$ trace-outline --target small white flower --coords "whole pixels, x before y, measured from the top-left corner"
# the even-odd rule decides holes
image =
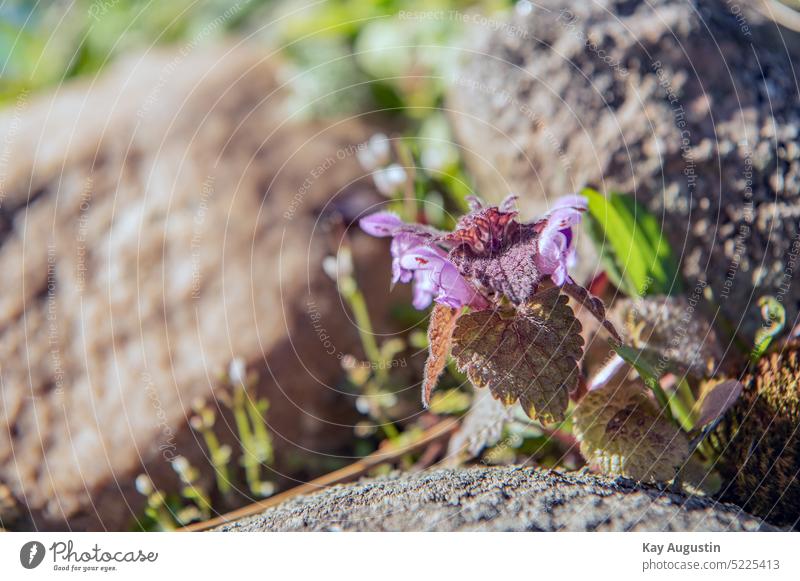
[[[394,194],[405,184],[407,177],[405,169],[397,164],[391,164],[385,168],[377,170],[373,173],[373,179],[379,192],[386,196],[390,196]]]
[[[366,171],[372,171],[387,164],[390,159],[390,143],[388,137],[382,133],[376,133],[367,142],[364,147],[357,151],[357,158],[362,167]]]
[[[346,248],[341,248],[336,256],[328,256],[323,259],[322,266],[323,270],[333,281],[338,282],[340,278],[352,276],[353,272],[353,266],[351,252]]]
[[[190,467],[189,461],[183,456],[179,455],[173,459],[172,464],[174,471],[180,475],[186,474]]]
[[[376,133],[369,140],[368,145],[379,165],[385,165],[390,160],[390,142],[388,137],[382,133]]]
[[[370,402],[368,398],[361,396],[356,399],[355,405],[358,412],[366,416],[370,411]]]
[[[267,497],[273,495],[276,489],[275,484],[271,482],[264,482],[259,485],[257,490],[258,494],[262,497]]]
[[[323,259],[322,264],[323,271],[325,272],[328,277],[337,282],[338,278],[337,258],[334,256],[328,256]]]
[[[149,496],[154,491],[154,486],[152,480],[145,474],[141,474],[136,477],[135,482],[135,487],[137,491],[141,494],[145,496]]]
[[[440,147],[427,147],[422,151],[421,160],[421,165],[430,172],[439,172],[444,169],[448,161],[448,157],[447,152]]]
[[[243,359],[237,357],[232,360],[229,365],[228,376],[231,383],[237,385],[244,384],[246,377],[246,365]]]

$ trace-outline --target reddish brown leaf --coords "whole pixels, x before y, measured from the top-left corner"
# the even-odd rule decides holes
[[[565,293],[572,297],[592,314],[603,326],[617,342],[622,343],[621,337],[615,327],[606,317],[606,312],[605,307],[601,299],[593,296],[584,287],[573,282],[568,281],[562,287]]]
[[[515,310],[489,310],[465,314],[459,319],[453,339],[453,354],[460,368],[465,371],[475,387],[488,387],[494,397],[507,406],[519,401],[528,416],[546,422],[560,421],[564,419],[570,392],[576,385],[579,373],[577,363],[582,354],[581,327],[557,286],[538,293],[529,302]]]
[[[425,407],[429,406],[431,394],[437,383],[439,378],[445,367],[451,350],[452,338],[461,309],[455,309],[436,303],[431,313],[428,330],[429,354],[425,366],[422,393],[422,402]]]

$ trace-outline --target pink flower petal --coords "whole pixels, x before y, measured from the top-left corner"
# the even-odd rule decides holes
[[[366,216],[359,221],[359,225],[364,232],[376,237],[385,237],[394,235],[404,223],[397,215],[391,212],[383,211]]]

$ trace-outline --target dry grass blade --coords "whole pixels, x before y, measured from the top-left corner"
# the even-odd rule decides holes
[[[297,496],[313,493],[334,485],[352,481],[366,474],[375,467],[385,464],[393,463],[406,454],[421,449],[438,440],[450,436],[460,426],[456,418],[447,418],[425,431],[419,439],[406,445],[396,447],[391,445],[345,467],[262,501],[257,502],[206,521],[195,523],[184,527],[179,531],[190,532],[205,531],[245,517],[257,514]]]

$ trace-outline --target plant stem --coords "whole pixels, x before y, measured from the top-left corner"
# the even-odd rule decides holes
[[[692,430],[693,425],[692,410],[694,402],[694,397],[688,383],[685,379],[680,379],[675,390],[669,399],[671,410],[682,428],[686,431]]]
[[[347,301],[354,316],[363,348],[367,357],[373,365],[377,377],[384,381],[388,372],[380,350],[375,339],[371,322],[365,299],[363,293],[358,289],[354,280],[351,278],[346,283],[341,285],[342,294]]]
[[[233,413],[242,446],[242,464],[245,470],[245,475],[248,486],[253,494],[260,489],[260,463],[254,452],[255,448],[254,441],[246,409],[245,399],[247,398],[243,385],[234,387]]]
[[[209,427],[204,427],[201,432],[209,452],[212,464],[214,469],[217,487],[222,494],[226,496],[231,492],[231,486],[227,464],[228,460],[225,455],[219,441],[213,431]]]

